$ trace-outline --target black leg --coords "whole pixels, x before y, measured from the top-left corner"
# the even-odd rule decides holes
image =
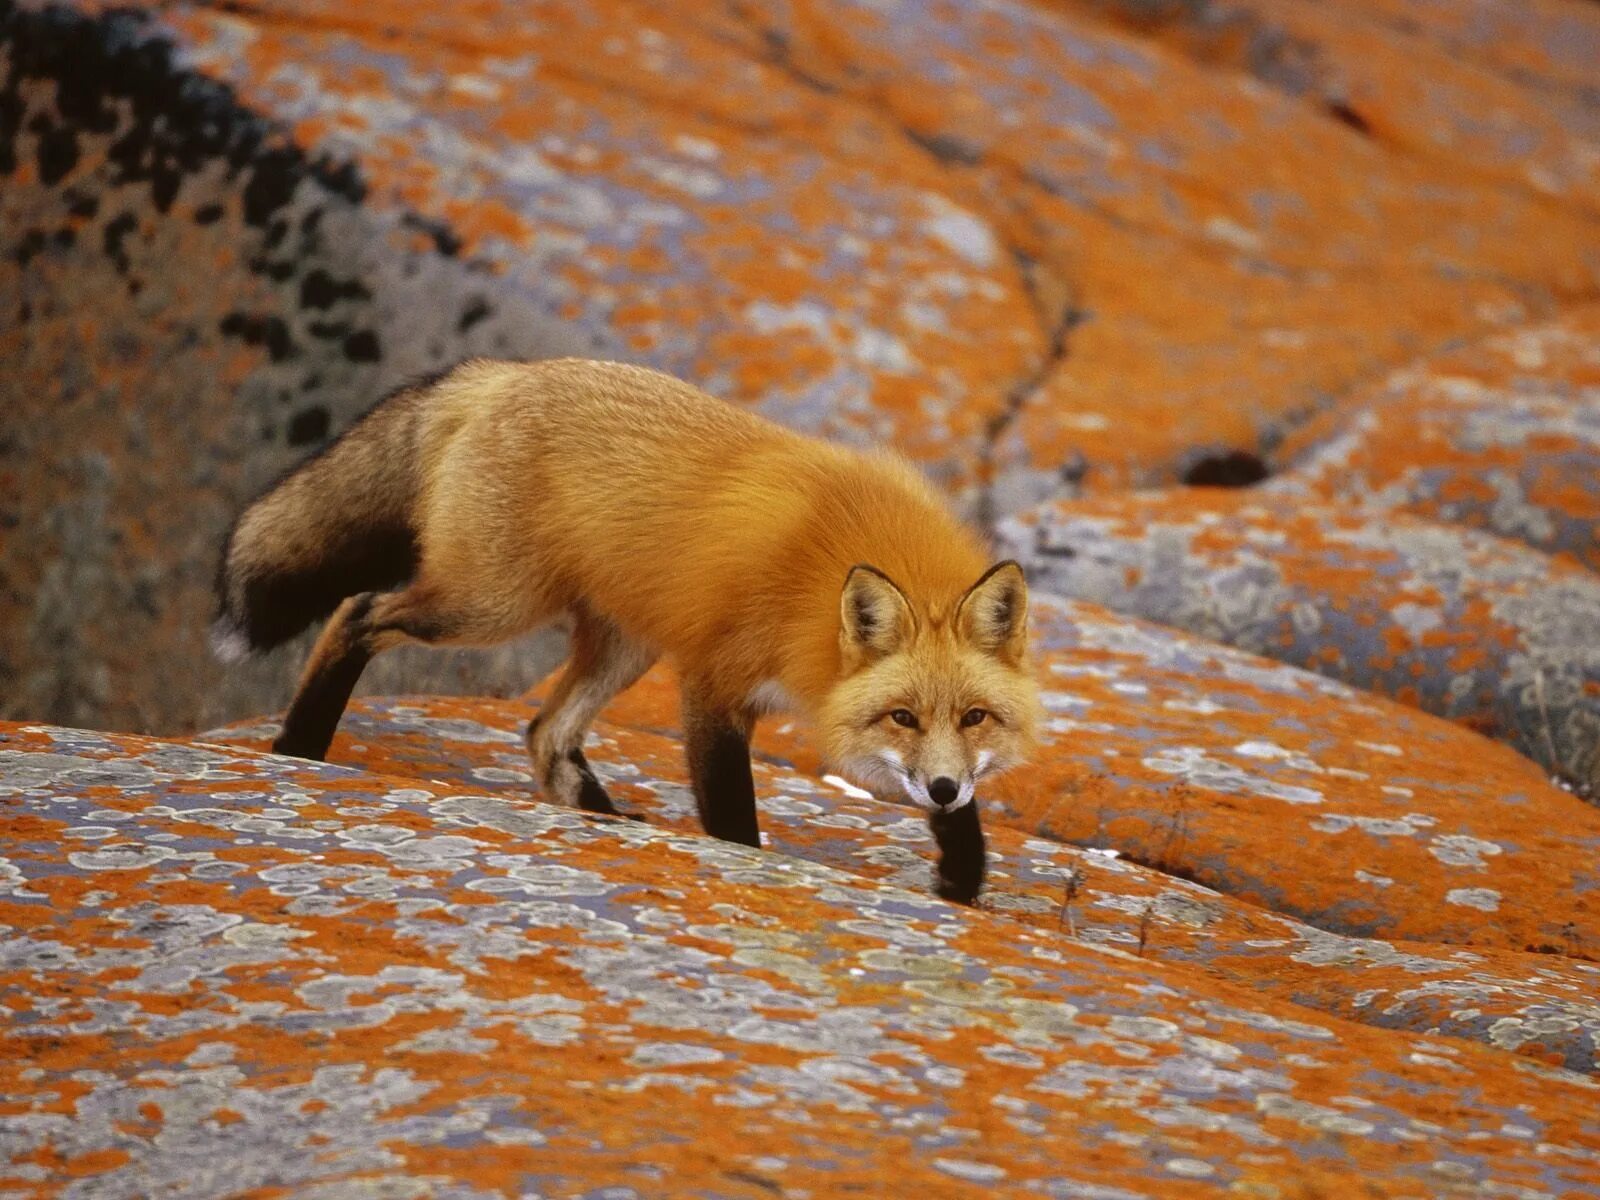
[[[690,714],[687,724],[687,747],[691,780],[703,826],[710,835],[728,841],[759,848],[760,839],[747,729],[741,729],[732,718],[702,712]]]
[[[382,649],[408,639],[428,643],[452,636],[460,621],[438,611],[425,588],[414,587],[398,593],[362,593],[349,598],[335,611],[315,643],[273,749],[279,753],[317,760],[324,759],[349,698],[365,667]]]
[[[937,873],[936,889],[941,898],[969,905],[976,899],[984,881],[986,866],[985,838],[980,824],[976,796],[971,801],[957,809],[935,811],[930,816],[930,826],[940,851]]]
[[[357,682],[370,658],[357,648],[327,666],[305,682],[285,717],[281,732],[272,744],[275,753],[319,761],[325,759],[339,721]]]
[[[324,760],[349,697],[371,657],[367,639],[367,625],[373,594],[362,595],[334,617],[316,643],[273,748],[276,753],[314,760]]]

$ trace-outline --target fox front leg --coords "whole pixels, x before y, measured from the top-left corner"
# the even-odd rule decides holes
[[[986,866],[986,845],[978,814],[977,801],[975,797],[959,808],[937,810],[930,814],[930,827],[941,852],[937,870],[936,889],[941,898],[969,905],[976,899],[984,881]]]
[[[580,747],[574,746],[563,751],[542,750],[541,717],[536,715],[527,725],[524,737],[530,756],[536,765],[542,765],[539,774],[540,783],[550,794],[589,812],[611,815],[624,815],[616,807],[594,773]]]
[[[690,685],[684,689],[684,712],[687,756],[692,788],[705,832],[720,839],[759,848],[760,840],[749,744],[753,720],[748,713],[730,710],[702,701]]]
[[[614,623],[582,606],[573,609],[572,651],[566,666],[540,714],[529,723],[524,738],[540,785],[552,798],[590,812],[624,816],[613,803],[582,752],[586,732],[599,712],[615,695],[635,682],[652,664],[656,656],[652,649],[627,637]]]

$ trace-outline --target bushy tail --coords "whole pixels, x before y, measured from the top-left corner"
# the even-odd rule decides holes
[[[403,391],[382,402],[327,448],[292,472],[244,511],[227,536],[217,576],[219,614],[212,628],[212,650],[225,662],[274,648],[331,613],[345,597],[369,590],[387,590],[405,583],[416,570],[418,547],[413,511],[419,476],[420,391]]]

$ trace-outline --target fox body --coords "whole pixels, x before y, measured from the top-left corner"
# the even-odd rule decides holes
[[[555,798],[596,811],[616,811],[582,755],[582,740],[599,709],[664,655],[680,671],[691,782],[708,833],[752,846],[760,844],[747,742],[757,717],[784,708],[812,722],[830,765],[872,788],[902,791],[928,810],[942,849],[940,890],[969,900],[981,884],[983,853],[973,796],[979,778],[1019,762],[1031,746],[1039,703],[1026,658],[1026,584],[1016,563],[989,565],[981,547],[919,473],[894,455],[861,452],[802,436],[655,371],[613,363],[559,360],[529,364],[471,360],[438,379],[397,392],[242,513],[228,538],[219,574],[218,652],[270,649],[329,613],[273,748],[299,757],[323,758],[358,676],[372,656],[403,641],[488,646],[562,619],[571,625],[571,659],[526,737],[538,779]]]

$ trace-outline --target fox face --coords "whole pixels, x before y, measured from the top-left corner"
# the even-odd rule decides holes
[[[970,803],[978,780],[1022,762],[1034,745],[1039,707],[1037,686],[1026,666],[1026,585],[1021,567],[1010,561],[997,564],[973,584],[950,611],[916,611],[892,579],[868,565],[853,567],[842,589],[840,619],[841,676],[818,713],[824,754],[835,769],[878,791],[901,791],[929,811],[951,811]]]

